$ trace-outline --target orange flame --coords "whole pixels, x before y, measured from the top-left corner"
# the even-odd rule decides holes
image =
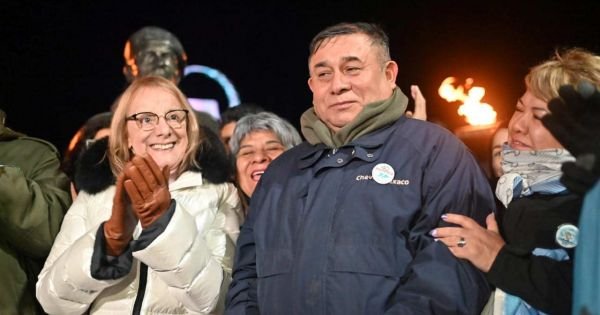
[[[464,86],[460,85],[457,87],[453,87],[456,81],[456,77],[448,77],[443,81],[438,90],[440,96],[449,102],[459,101],[463,103],[458,109],[458,114],[466,117],[465,120],[471,125],[485,125],[495,123],[497,114],[489,104],[480,102],[485,94],[485,90],[483,87],[473,86],[472,88],[473,81],[472,77],[467,79]],[[464,94],[466,89],[468,94]]]

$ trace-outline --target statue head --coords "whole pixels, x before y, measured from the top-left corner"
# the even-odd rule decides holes
[[[143,28],[132,34],[126,43],[124,51],[125,64],[123,68],[123,72],[128,82],[131,82],[137,78],[151,75],[160,76],[170,80],[177,85],[183,75],[183,71],[187,62],[187,56],[180,41],[170,32],[158,27],[149,26]]]

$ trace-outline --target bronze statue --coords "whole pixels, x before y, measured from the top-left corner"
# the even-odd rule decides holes
[[[147,26],[139,30],[132,35],[126,43],[124,51],[125,64],[123,68],[123,72],[128,82],[132,82],[135,78],[151,75],[157,75],[168,79],[178,84],[182,77],[187,61],[187,56],[181,43],[172,33],[159,27]]]

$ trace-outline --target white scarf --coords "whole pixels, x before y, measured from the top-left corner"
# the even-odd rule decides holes
[[[562,192],[566,189],[559,181],[562,174],[561,169],[561,165],[565,162],[576,160],[567,150],[558,148],[533,151],[523,151],[515,150],[506,144],[503,147],[501,164],[504,173],[498,181],[496,189],[496,197],[507,207],[511,200],[516,197],[527,196],[537,192],[547,194],[554,194]]]

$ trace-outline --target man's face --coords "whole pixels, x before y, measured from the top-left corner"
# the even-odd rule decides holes
[[[135,60],[138,70],[137,77],[143,77],[151,75],[160,76],[177,83],[181,76],[179,68],[179,62],[176,54],[168,40],[150,40],[135,54]]]
[[[317,115],[334,133],[355,119],[367,104],[389,98],[392,94],[398,69],[396,63],[392,61],[382,62],[380,47],[373,45],[371,39],[366,35],[360,33],[334,37],[325,41],[310,58],[309,63],[310,76],[308,83],[313,95],[313,104]]]

